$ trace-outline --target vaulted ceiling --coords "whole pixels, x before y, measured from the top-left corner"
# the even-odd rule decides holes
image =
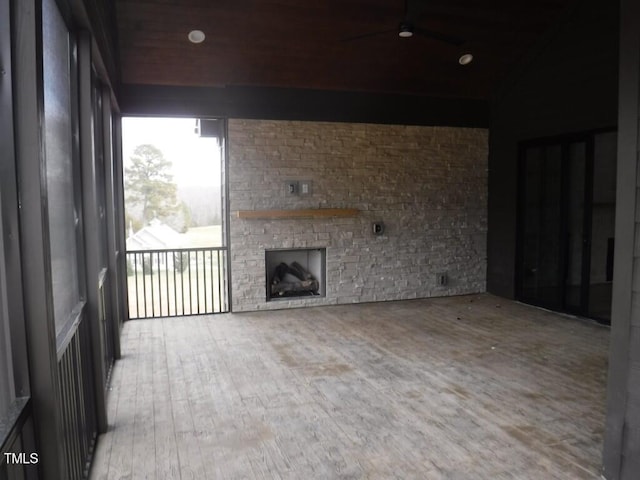
[[[578,0],[407,0],[365,0],[116,0],[117,43],[122,84],[177,86],[243,86],[301,88],[338,91],[405,94],[476,99],[487,99],[517,62],[564,19]],[[417,29],[425,29],[439,36],[463,42],[459,45],[418,33],[407,39],[398,37],[398,25],[406,18]],[[204,31],[206,39],[200,44],[191,43],[186,36],[193,29]],[[463,66],[457,61],[463,53],[470,53],[475,57],[469,65]]]

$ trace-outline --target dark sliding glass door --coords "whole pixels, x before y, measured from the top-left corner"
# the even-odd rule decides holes
[[[517,285],[519,300],[553,309],[592,317],[605,322],[610,321],[610,314],[615,204],[616,132],[608,131],[541,140],[523,143],[520,150],[519,183],[520,188]]]
[[[586,306],[588,295],[588,272],[590,239],[587,226],[590,222],[589,199],[588,191],[592,180],[587,173],[591,160],[590,156],[591,144],[586,141],[575,141],[566,145],[566,171],[564,184],[566,201],[565,216],[566,222],[561,227],[561,236],[564,260],[564,269],[562,273],[564,309],[578,313],[586,313]]]
[[[522,193],[521,236],[521,249],[520,296],[525,300],[532,300],[541,304],[558,307],[561,303],[560,267],[561,261],[560,239],[562,178],[561,179],[562,149],[558,146],[539,146],[526,149],[523,154],[521,168]]]

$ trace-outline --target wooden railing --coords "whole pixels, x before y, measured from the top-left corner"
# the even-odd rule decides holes
[[[126,251],[129,310],[129,318],[133,319],[220,313],[229,312],[228,291],[227,248],[223,247],[162,250],[146,250]]]
[[[62,414],[64,462],[66,466],[67,477],[71,480],[80,480],[88,477],[88,472],[97,436],[97,426],[95,400],[92,375],[89,331],[88,320],[81,315],[78,325],[69,342],[58,360],[58,373],[60,381],[60,396],[58,404]]]

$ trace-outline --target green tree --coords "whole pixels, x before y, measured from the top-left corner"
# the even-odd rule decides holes
[[[136,206],[142,210],[142,223],[146,224],[155,217],[165,218],[175,213],[177,206],[177,201],[176,197],[177,187],[170,172],[172,164],[167,160],[159,149],[152,145],[139,145],[135,149],[131,158],[131,166],[125,169],[125,189],[127,204],[131,206]]]

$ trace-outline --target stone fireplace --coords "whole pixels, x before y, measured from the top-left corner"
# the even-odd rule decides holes
[[[326,248],[295,248],[293,249],[274,249],[265,251],[265,267],[266,301],[312,297],[324,297],[326,293]]]
[[[229,121],[229,224],[232,308],[234,312],[396,300],[484,292],[486,271],[487,159],[488,133],[485,129],[236,119]],[[318,295],[267,297],[267,288],[278,264],[296,262],[318,279]],[[298,257],[283,260],[284,250],[293,250]],[[372,225],[384,223],[384,231],[376,232]],[[291,183],[298,186],[298,194],[291,194]],[[324,248],[327,254],[325,259],[320,253]]]

